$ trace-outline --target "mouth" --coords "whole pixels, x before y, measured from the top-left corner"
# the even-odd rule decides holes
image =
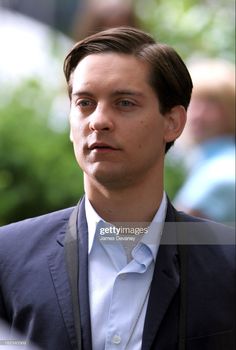
[[[104,143],[100,142],[97,142],[92,144],[87,148],[91,151],[102,152],[104,152],[115,151],[119,149],[114,147],[114,146]]]

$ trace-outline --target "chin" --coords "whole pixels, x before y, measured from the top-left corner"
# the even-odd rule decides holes
[[[103,186],[107,188],[113,189],[120,188],[123,181],[121,181],[122,176],[117,176],[117,173],[116,175],[111,173],[98,173],[100,174],[96,174],[92,177],[94,178],[96,182]]]
[[[121,169],[113,169],[109,168],[111,169],[97,169],[91,173],[87,173],[88,178],[90,178],[97,183],[103,186],[108,189],[119,189],[124,188],[128,186],[130,186],[133,181],[134,176],[128,176],[127,172],[121,171]]]

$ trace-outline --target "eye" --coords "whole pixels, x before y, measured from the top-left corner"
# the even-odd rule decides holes
[[[119,100],[117,103],[118,106],[124,108],[130,108],[136,105],[135,104],[133,101],[126,99],[121,99],[123,100]]]
[[[87,109],[91,108],[95,106],[95,102],[93,100],[87,99],[80,99],[76,101],[76,106],[80,107],[82,109]]]

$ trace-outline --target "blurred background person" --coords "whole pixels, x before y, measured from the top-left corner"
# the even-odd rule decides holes
[[[175,197],[175,205],[179,208],[191,214],[204,217],[221,222],[228,223],[233,223],[235,220],[235,66],[227,61],[210,59],[191,64],[189,68],[194,84],[193,93],[188,112],[188,118],[186,130],[184,146],[187,165],[190,170],[188,175],[186,181]]]
[[[74,29],[72,32],[72,36],[75,41],[78,41],[89,35],[93,34],[102,30],[107,29],[113,27],[124,26],[139,27],[133,3],[133,1],[129,0],[88,0],[84,4],[83,11],[78,13],[78,15],[74,23]]]

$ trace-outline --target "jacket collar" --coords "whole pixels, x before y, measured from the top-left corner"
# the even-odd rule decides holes
[[[81,332],[82,336],[83,350],[91,350],[91,328],[89,302],[88,279],[88,257],[87,253],[88,249],[88,241],[87,224],[85,210],[84,198],[83,197],[76,208],[71,208],[68,213],[69,215],[63,219],[63,224],[57,236],[57,244],[58,242],[56,253],[48,257],[50,269],[59,304],[70,340],[73,349],[77,349],[76,335],[73,317],[72,301],[68,275],[65,262],[64,245],[65,237],[70,216],[73,210],[78,210],[78,220],[74,223],[75,227],[71,227],[71,231],[78,234],[79,278],[79,298],[81,325]]]
[[[143,335],[142,350],[150,349],[155,338],[160,328],[160,326],[171,303],[178,290],[180,282],[177,245],[164,244],[161,242],[156,261],[150,293],[147,309]],[[163,240],[166,241],[166,235],[173,235],[173,241],[177,241],[175,225],[168,225],[168,223],[177,221],[175,220],[176,211],[168,201],[166,220],[163,233]]]

